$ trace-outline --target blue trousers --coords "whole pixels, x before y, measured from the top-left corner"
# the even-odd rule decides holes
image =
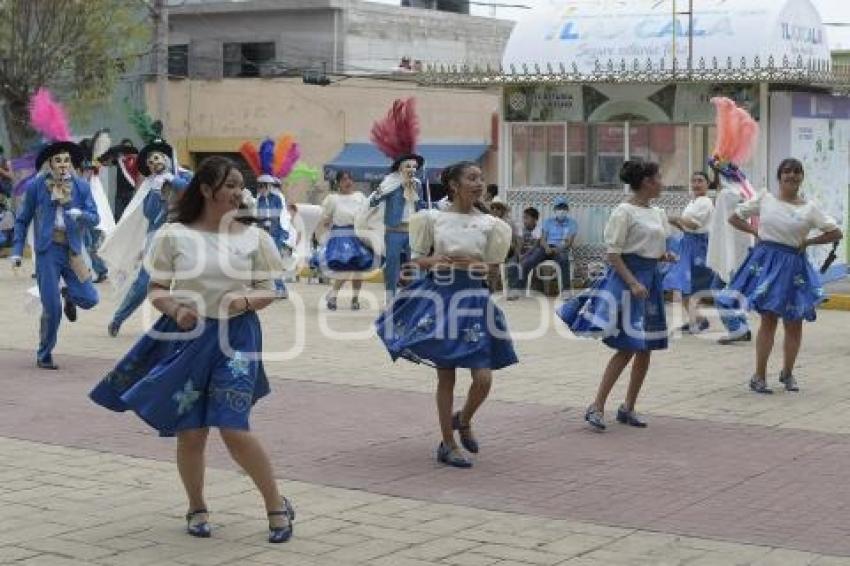
[[[555,248],[555,253],[550,259],[546,254],[542,246],[537,246],[520,258],[519,269],[512,269],[508,272],[511,279],[511,287],[515,289],[520,288],[530,272],[546,259],[554,260],[558,265],[560,269],[560,278],[562,289],[570,289],[570,283],[569,279],[570,267],[569,250],[565,248]]]
[[[37,357],[38,361],[48,361],[57,342],[59,326],[62,314],[62,303],[59,286],[60,277],[65,281],[69,300],[78,307],[88,310],[94,307],[99,301],[98,293],[92,281],[81,282],[71,268],[69,247],[53,242],[45,251],[36,255],[36,276],[42,307],[42,314],[40,322],[40,339]]]
[[[737,336],[742,335],[750,330],[746,314],[738,303],[732,308],[723,308],[718,305],[718,311],[722,323],[730,335]],[[715,273],[715,279],[712,283],[712,287],[716,289],[722,289],[726,287],[726,283],[719,279]]]
[[[130,317],[137,308],[143,304],[146,298],[150,280],[150,276],[144,268],[140,268],[138,275],[131,285],[121,303],[113,316],[112,323],[119,326]]]
[[[750,330],[745,312],[738,306],[736,309],[730,309],[718,308],[719,315],[722,323],[730,335],[736,336],[744,334]]]
[[[410,259],[409,233],[405,232],[394,232],[387,230],[385,233],[385,263],[383,269],[384,278],[387,295],[391,297],[396,294],[401,272],[401,266]]]
[[[84,231],[84,241],[86,248],[91,260],[92,269],[97,276],[101,277],[107,273],[108,271],[106,264],[97,254],[97,250],[103,239],[102,232],[99,231],[92,228],[89,228]]]

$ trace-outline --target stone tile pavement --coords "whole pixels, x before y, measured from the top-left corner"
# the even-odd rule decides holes
[[[288,544],[273,547],[264,541],[265,525],[258,496],[246,476],[230,471],[212,469],[208,477],[214,537],[203,541],[183,535],[181,495],[173,463],[5,438],[0,440],[0,563],[33,566],[115,565],[124,566],[161,564],[198,565],[237,564],[241,565],[294,564],[301,566],[368,564],[379,566],[459,566],[558,565],[581,566],[633,565],[708,565],[743,564],[764,566],[827,565],[848,564],[845,558],[821,554],[662,533],[436,503],[292,481],[280,482],[297,507],[296,537]]]
[[[72,325],[63,321],[56,358],[64,369],[56,373],[35,370],[31,360],[37,334],[37,312],[26,306],[27,277],[14,275],[0,262],[0,508],[0,564],[400,564],[500,565],[511,564],[850,564],[850,491],[846,481],[850,404],[846,374],[850,353],[846,347],[847,312],[822,311],[817,323],[807,325],[798,373],[804,392],[756,398],[744,389],[752,364],[752,345],[721,347],[704,338],[676,339],[671,349],[655,356],[640,408],[652,421],[647,432],[614,428],[609,435],[591,435],[581,425],[581,411],[594,391],[609,350],[594,342],[573,340],[553,318],[553,302],[528,299],[505,305],[522,364],[497,373],[492,400],[483,408],[477,429],[485,448],[471,471],[446,470],[430,459],[437,437],[433,403],[433,370],[404,363],[392,364],[370,331],[376,308],[350,313],[344,294],[336,314],[322,311],[322,286],[294,285],[293,300],[276,304],[262,313],[266,346],[284,352],[295,345],[299,354],[267,362],[274,393],[258,405],[253,419],[300,511],[295,540],[281,549],[266,545],[259,497],[215,442],[211,452],[210,490],[216,528],[213,541],[196,541],[182,534],[183,499],[173,464],[172,443],[158,438],[134,417],[100,411],[84,394],[132,343],[143,326],[141,315],[131,319],[117,339],[106,337],[106,325],[117,301],[103,284],[104,303]],[[612,395],[612,404],[623,396],[624,383]]]

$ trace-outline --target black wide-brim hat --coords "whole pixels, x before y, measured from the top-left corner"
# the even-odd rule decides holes
[[[424,157],[418,154],[412,153],[408,153],[400,156],[395,159],[392,164],[391,169],[392,172],[395,172],[399,170],[401,163],[408,160],[415,160],[417,163],[417,170],[422,169],[425,161]]]
[[[172,146],[165,142],[164,140],[158,139],[144,146],[139,152],[137,160],[137,167],[140,173],[147,178],[151,173],[147,163],[147,159],[150,154],[154,152],[159,152],[164,154],[172,160],[172,164],[173,166],[174,156]]]
[[[120,144],[112,146],[100,156],[94,156],[99,162],[108,159],[116,159],[122,155],[131,154],[135,155],[139,153],[139,150],[133,146]]]
[[[83,149],[76,143],[69,141],[56,141],[48,144],[41,149],[37,155],[35,163],[37,171],[41,169],[45,162],[55,155],[65,152],[69,153],[74,168],[79,169],[85,157]]]

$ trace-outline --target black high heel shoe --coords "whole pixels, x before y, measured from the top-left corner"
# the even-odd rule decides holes
[[[203,514],[208,514],[207,509],[199,509],[197,510],[191,511],[186,514],[187,528],[187,533],[193,537],[202,538],[211,538],[211,528],[207,520],[193,525],[192,520],[196,515]]]
[[[294,530],[294,522],[296,514],[294,509],[287,498],[282,498],[283,509],[279,511],[269,512],[267,517],[281,516],[285,516],[288,520],[286,525],[281,527],[274,527],[269,524],[269,535],[268,539],[269,543],[277,544],[287,542],[292,537]]]

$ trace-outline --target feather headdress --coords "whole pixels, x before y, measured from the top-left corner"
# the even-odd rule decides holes
[[[713,155],[715,160],[721,163],[730,163],[739,166],[746,162],[752,156],[758,136],[759,128],[757,123],[746,110],[737,106],[731,99],[724,97],[715,97],[710,100],[715,106],[717,114],[716,121],[717,137]]]
[[[373,124],[370,137],[371,141],[391,160],[396,161],[404,157],[418,158],[418,162],[422,158],[415,153],[420,131],[419,119],[416,111],[414,98],[409,98],[405,100],[399,99],[395,100],[387,115]]]
[[[128,111],[128,120],[135,130],[138,136],[144,144],[148,144],[157,139],[162,139],[163,123],[159,120],[155,120],[144,110],[132,106],[126,101]]]
[[[70,141],[71,137],[71,132],[66,112],[62,105],[56,102],[48,89],[41,86],[30,101],[29,108],[31,125],[37,131],[49,142]]]
[[[727,182],[733,183],[744,199],[755,197],[755,191],[744,172],[740,167],[752,156],[759,133],[759,128],[757,123],[747,111],[737,106],[731,99],[724,97],[715,97],[710,100],[715,106],[717,114],[716,119],[717,136],[713,154],[709,161],[709,165]],[[757,221],[754,217],[751,221],[755,226]]]
[[[299,146],[291,135],[283,135],[276,142],[270,138],[264,139],[258,147],[249,141],[243,142],[239,149],[240,153],[259,180],[261,177],[272,178],[276,180],[285,179],[292,171],[301,154]]]
[[[29,102],[30,122],[33,128],[42,135],[47,143],[39,152],[36,158],[36,170],[40,169],[47,160],[54,155],[64,152],[68,152],[75,167],[79,167],[84,157],[82,149],[71,140],[72,135],[67,114],[63,106],[56,102],[48,89],[41,86]]]

